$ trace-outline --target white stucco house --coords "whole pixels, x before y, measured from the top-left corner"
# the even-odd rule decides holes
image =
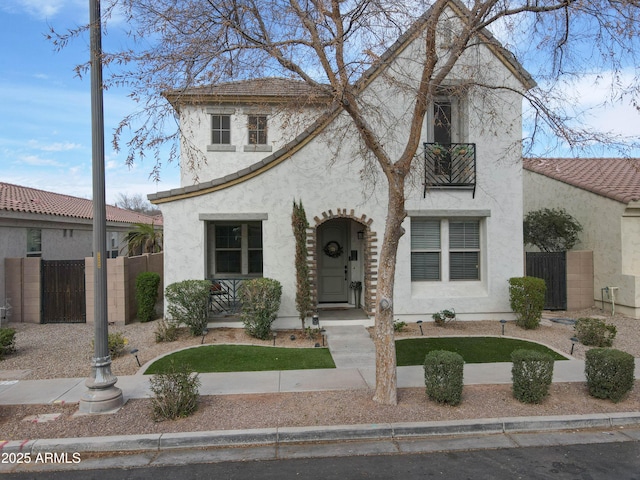
[[[291,225],[292,201],[301,199],[309,220],[308,240],[313,294],[319,308],[334,307],[357,308],[352,282],[362,282],[362,312],[368,316],[374,313],[379,251],[385,223],[387,199],[386,180],[373,161],[363,156],[353,124],[325,98],[312,95],[305,83],[279,78],[264,78],[227,83],[166,94],[179,115],[182,135],[181,188],[148,196],[162,211],[164,221],[165,285],[187,279],[214,279],[233,289],[238,280],[259,276],[277,279],[284,289],[277,327],[299,326],[295,304],[294,238]],[[431,320],[432,312],[454,308],[461,320],[510,318],[508,278],[523,275],[521,119],[522,101],[520,93],[534,86],[533,80],[487,32],[482,32],[476,45],[465,52],[428,111],[415,164],[415,173],[407,183],[405,234],[399,243],[394,298],[394,315],[406,321]],[[414,59],[424,57],[424,17],[409,30],[363,75],[361,95],[378,104],[376,122],[388,130],[385,147],[399,151],[406,137],[409,86],[418,82]],[[469,82],[471,77],[497,89],[452,88]],[[201,155],[185,158],[185,148],[196,149]]]
[[[545,159],[524,159],[524,183],[525,213],[543,208],[563,208],[583,226],[576,249],[593,251],[593,283],[594,303],[610,312],[612,296],[615,303],[615,310],[636,318],[640,318],[640,159],[608,158],[545,158]],[[615,286],[608,292],[601,289]]]

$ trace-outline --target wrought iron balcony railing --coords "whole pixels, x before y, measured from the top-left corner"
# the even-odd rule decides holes
[[[424,143],[424,194],[425,198],[429,188],[461,188],[473,190],[475,196],[476,176],[476,149],[474,143],[454,143],[448,144]]]

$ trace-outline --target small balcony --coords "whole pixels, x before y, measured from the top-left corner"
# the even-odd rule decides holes
[[[424,196],[426,197],[428,189],[463,189],[472,190],[475,196],[476,176],[476,148],[474,143],[453,143],[449,144],[431,143],[424,143]]]

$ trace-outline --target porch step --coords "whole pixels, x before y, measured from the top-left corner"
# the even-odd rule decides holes
[[[322,327],[326,330],[328,346],[337,368],[375,368],[375,350],[374,345],[365,327],[361,325],[345,325],[343,326],[328,326]]]

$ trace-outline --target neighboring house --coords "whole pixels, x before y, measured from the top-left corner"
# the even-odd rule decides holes
[[[546,159],[524,159],[524,213],[544,208],[563,208],[583,226],[576,249],[593,250],[594,292],[594,304],[600,305],[603,297],[602,288],[615,286],[615,310],[640,319],[640,159],[606,158],[546,158]],[[611,302],[604,291],[604,303]]]
[[[93,204],[91,200],[0,182],[0,306],[5,305],[5,279],[4,258],[40,257],[45,260],[82,260],[86,257],[91,257],[93,252]],[[107,227],[107,257],[114,258],[119,256],[121,250],[126,244],[127,233],[132,230],[135,223],[162,225],[162,221],[156,218],[108,205],[106,209]]]
[[[187,279],[216,279],[232,292],[241,279],[265,276],[279,280],[284,288],[277,326],[296,326],[294,244],[291,221],[293,199],[302,200],[310,225],[308,232],[310,273],[315,303],[320,307],[356,307],[352,285],[361,282],[363,312],[374,314],[379,253],[385,226],[387,195],[386,182],[379,171],[377,180],[364,172],[376,169],[362,157],[354,128],[341,112],[331,109],[327,98],[313,97],[304,82],[267,77],[166,94],[179,115],[182,135],[182,188],[150,195],[149,199],[161,208],[164,220],[165,285]],[[508,88],[493,90],[490,102],[473,88],[453,95],[445,87],[431,107],[424,125],[416,173],[407,186],[405,232],[399,244],[395,284],[394,314],[408,321],[431,320],[431,313],[453,307],[462,319],[509,319],[508,278],[523,275],[521,128],[521,92],[535,85],[526,72],[494,41],[486,37],[458,60],[473,70],[455,69]],[[421,25],[422,19],[363,75],[363,93],[384,104],[384,111],[393,116],[386,141],[406,138],[406,98],[392,87],[394,75],[402,86],[417,82],[411,54],[422,47]],[[207,161],[192,161],[185,154],[186,144],[199,148]],[[456,86],[465,80],[463,76],[447,78],[447,85]],[[299,108],[296,114],[286,115],[286,106]]]

